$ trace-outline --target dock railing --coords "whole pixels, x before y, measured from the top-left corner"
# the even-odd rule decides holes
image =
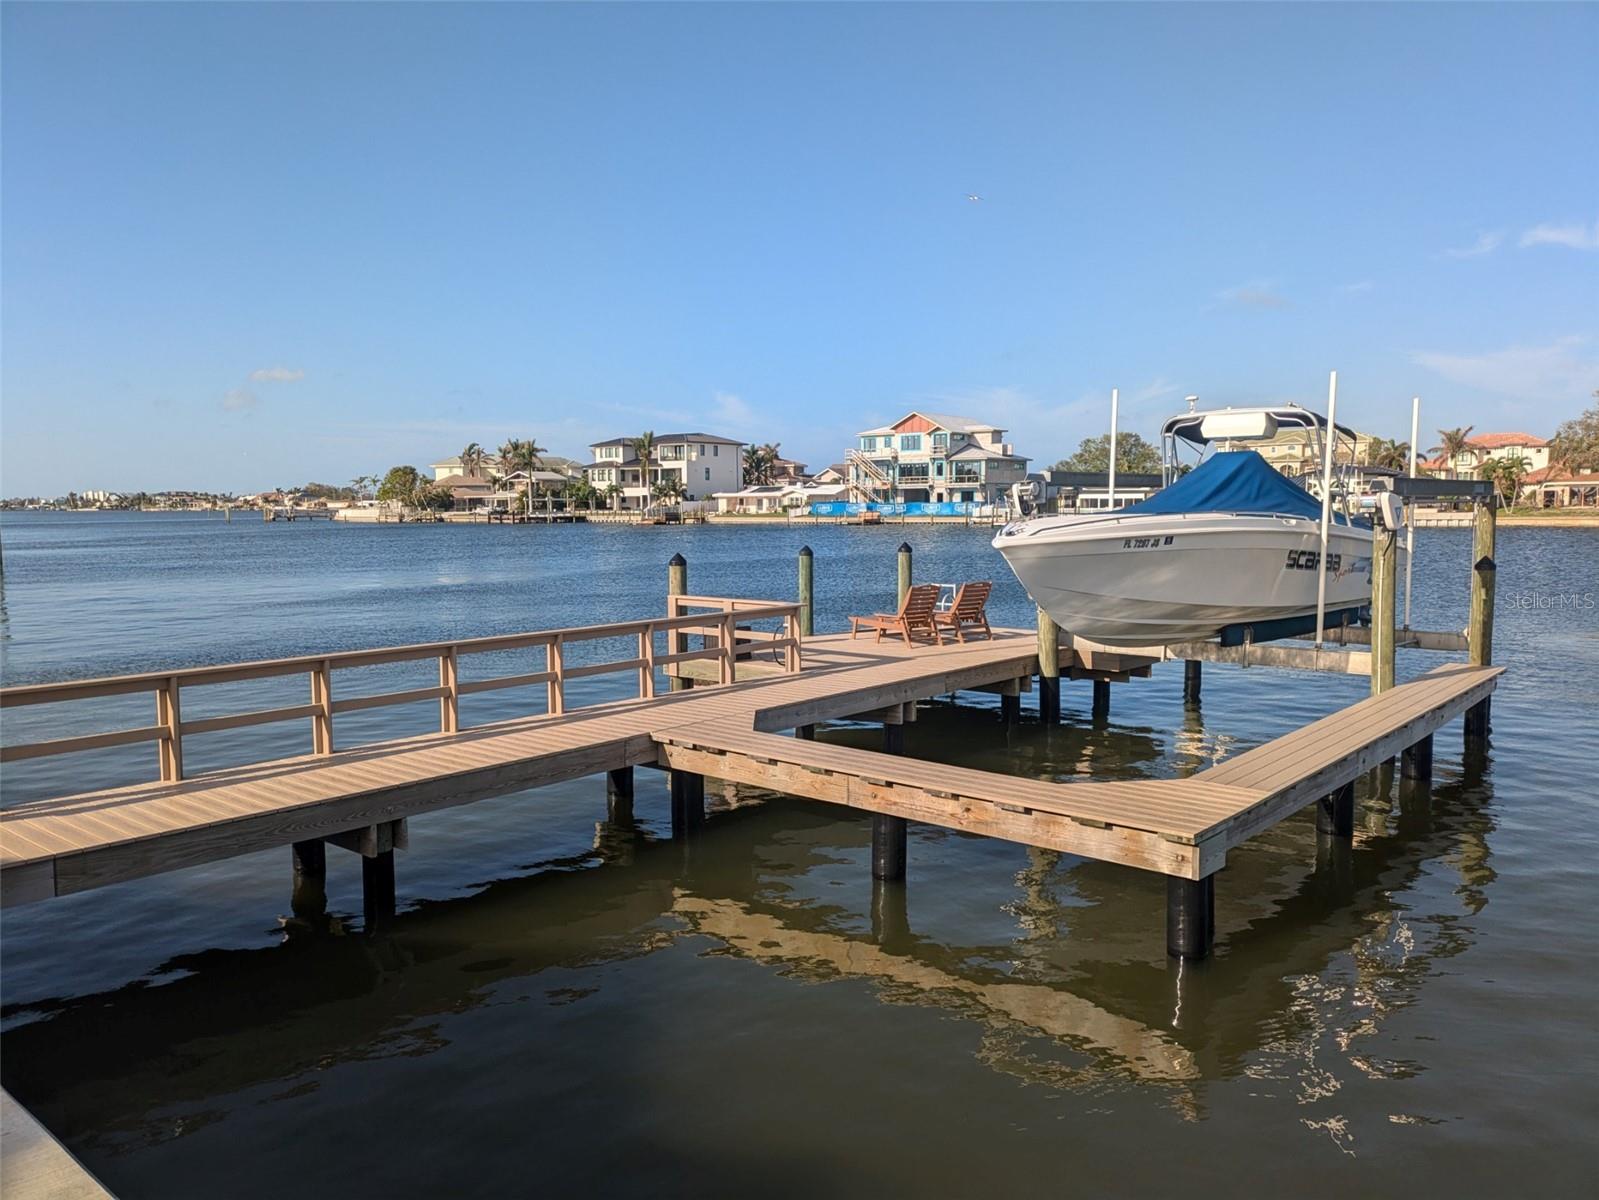
[[[662,661],[683,662],[716,657],[721,664],[720,684],[733,682],[736,661],[764,650],[771,651],[786,673],[797,673],[801,668],[800,604],[693,595],[671,594],[667,596],[669,620],[677,621],[697,615],[700,622],[676,626],[672,655],[664,656]],[[751,621],[779,618],[783,626],[778,630],[764,630],[753,627]],[[687,651],[687,637],[698,634],[704,638],[705,648],[699,651]]]
[[[547,716],[567,712],[566,683],[584,677],[636,671],[640,700],[655,697],[655,669],[702,659],[720,662],[719,683],[733,683],[740,643],[754,639],[781,651],[784,672],[800,671],[799,603],[696,596],[674,596],[667,617],[586,626],[91,679],[0,688],[0,709],[142,693],[155,694],[155,723],[146,726],[0,747],[0,763],[148,742],[157,742],[159,781],[182,781],[184,736],[300,719],[310,719],[313,755],[331,755],[334,749],[334,718],[340,713],[438,699],[441,734],[461,730],[459,697],[508,688],[545,685]],[[196,687],[302,675],[309,676],[310,702],[186,721],[182,716],[182,693]],[[335,699],[334,673],[339,670],[437,659],[438,685]],[[461,678],[461,660],[475,654],[538,648],[545,649],[544,670],[469,680]],[[571,644],[610,638],[635,638],[635,652],[628,658],[567,666],[565,650]],[[686,634],[706,634],[706,647],[693,651],[676,645]],[[781,621],[781,632],[750,629],[750,621]],[[667,635],[669,652],[656,652],[656,636]]]

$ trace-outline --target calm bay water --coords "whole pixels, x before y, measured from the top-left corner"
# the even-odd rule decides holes
[[[1307,813],[1234,852],[1218,880],[1216,957],[1198,965],[1166,960],[1161,878],[1012,845],[913,826],[908,885],[872,900],[865,818],[807,802],[709,783],[712,820],[690,848],[671,842],[664,778],[643,770],[632,827],[608,825],[601,777],[415,819],[397,874],[402,915],[383,936],[362,933],[357,861],[332,851],[326,926],[290,918],[288,851],[260,854],[3,913],[3,1082],[121,1196],[494,1196],[586,1190],[604,1195],[1019,1194],[1409,1196],[1421,1181],[1452,1196],[1593,1194],[1599,1075],[1596,1005],[1594,764],[1599,741],[1599,531],[1501,530],[1496,659],[1511,666],[1494,701],[1494,742],[1485,762],[1463,761],[1458,723],[1441,732],[1430,793],[1379,773],[1359,788],[1354,849],[1319,859]],[[1031,626],[1032,608],[980,529],[347,527],[162,515],[6,515],[0,629],[6,684],[635,618],[662,611],[666,559],[685,554],[693,592],[791,597],[798,545],[816,549],[819,630],[892,603],[894,546],[910,541],[921,579],[994,578],[996,622]],[[1034,777],[1179,777],[1360,698],[1365,680],[1207,667],[1202,711],[1183,709],[1180,667],[1116,689],[1109,721],[1090,720],[1088,684],[1067,685],[1063,724],[1005,729],[984,697],[931,706],[908,732],[909,754]],[[150,777],[154,751],[138,747],[7,766],[0,804]],[[1465,624],[1468,533],[1421,532],[1415,625],[1445,630]],[[148,722],[147,699],[5,713],[6,742]],[[298,723],[185,742],[190,771],[309,747]],[[437,711],[427,704],[340,717],[340,745],[432,729]],[[185,695],[186,716],[300,702],[299,680]],[[470,723],[538,710],[525,692],[471,697]],[[374,692],[426,682],[422,668],[383,668],[357,686]],[[871,746],[873,730],[842,726],[823,735]],[[627,682],[599,677],[587,697],[619,696]],[[1441,658],[1401,651],[1401,677]]]

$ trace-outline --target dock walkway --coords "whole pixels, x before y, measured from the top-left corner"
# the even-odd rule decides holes
[[[916,701],[968,689],[1018,684],[1039,670],[1032,632],[1000,630],[992,640],[932,647],[835,635],[807,640],[804,670],[492,725],[233,769],[176,782],[155,782],[24,804],[0,813],[0,880],[5,904],[37,900],[265,849],[366,830],[415,815],[601,772],[648,764],[724,779],[1198,880],[1221,868],[1229,849],[1417,742],[1490,693],[1500,669],[1448,665],[1187,779],[1060,783],[1026,779],[777,735],[778,731],[869,713],[897,721]]]

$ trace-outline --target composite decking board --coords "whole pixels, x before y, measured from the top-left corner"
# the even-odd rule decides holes
[[[1361,748],[1383,732],[1449,704],[1499,675],[1501,668],[1467,668],[1439,676],[1431,673],[1389,692],[1323,718],[1276,741],[1247,752],[1204,773],[1210,780],[1267,790],[1277,781],[1295,779],[1314,773],[1305,766],[1311,761],[1326,766]]]
[[[1386,726],[1405,713],[1425,711],[1442,698],[1474,686],[1477,680],[1473,679],[1461,687],[1457,676],[1441,679],[1422,678],[1409,685],[1403,694],[1398,689],[1358,703],[1264,745],[1245,752],[1210,770],[1212,778],[1243,780],[1271,771],[1308,753],[1324,754],[1358,738],[1369,728]]]

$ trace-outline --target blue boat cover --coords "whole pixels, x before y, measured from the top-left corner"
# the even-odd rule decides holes
[[[1217,452],[1189,473],[1149,499],[1121,510],[1123,514],[1173,514],[1211,512],[1280,514],[1320,519],[1322,507],[1320,501],[1269,465],[1257,451]],[[1350,524],[1336,509],[1332,515],[1335,524]]]

